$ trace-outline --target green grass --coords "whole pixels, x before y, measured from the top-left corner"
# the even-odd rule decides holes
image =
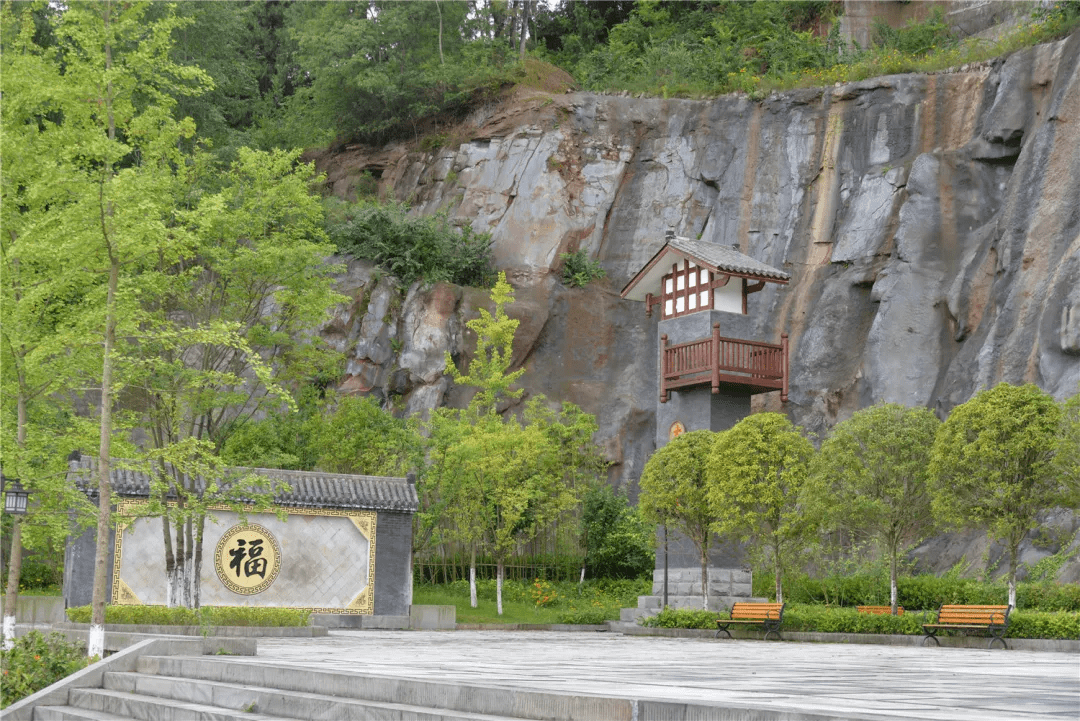
[[[468,581],[458,581],[447,584],[417,584],[414,588],[413,603],[419,605],[454,605],[457,610],[457,623],[554,624],[589,624],[618,619],[621,607],[636,607],[637,596],[649,593],[651,581],[644,579],[628,581],[599,580],[586,582],[580,586],[573,582],[544,582],[506,581],[504,585],[502,616],[497,613],[495,583],[492,579],[478,581],[478,608],[470,607]]]

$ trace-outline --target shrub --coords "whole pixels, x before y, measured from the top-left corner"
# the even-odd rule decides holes
[[[901,616],[866,614],[860,614],[853,608],[831,608],[820,606],[797,604],[789,604],[784,611],[782,630],[795,631],[841,633],[910,634],[922,634],[921,624],[925,622],[923,614],[908,612]]]
[[[562,282],[566,285],[572,287],[583,287],[594,280],[606,278],[606,272],[598,261],[590,259],[585,249],[573,252],[560,254],[560,258],[563,262],[562,273]]]
[[[1018,611],[1010,614],[1009,621],[1009,626],[1006,636],[1010,638],[1027,638],[1070,639],[1075,640],[1080,639],[1080,613],[1073,612],[1063,613],[1028,611]]]
[[[931,611],[920,613],[907,612],[901,616],[861,614],[852,608],[833,608],[822,606],[788,603],[783,616],[782,631],[802,632],[923,635],[922,624],[932,622],[935,614]],[[1048,612],[1020,611],[1010,614],[1010,623],[1006,638],[1080,639],[1080,612]],[[684,609],[665,609],[659,614],[642,622],[646,627],[712,629],[716,627],[715,620],[728,614],[708,611]]]
[[[475,233],[468,224],[459,229],[454,227],[445,212],[430,216],[411,216],[409,204],[395,202],[385,203],[364,199],[354,204],[333,206],[328,210],[327,233],[341,252],[373,261],[407,285],[420,278],[429,282],[449,282],[464,286],[487,287],[493,282],[490,248],[492,241],[489,233]]]
[[[170,607],[150,605],[132,606],[118,606],[108,605],[106,609],[106,624],[170,625],[193,626],[252,626],[275,627],[303,627],[309,624],[310,610],[255,607],[220,607],[208,606],[195,610],[182,607]],[[67,608],[67,615],[70,621],[77,623],[89,623],[91,619],[91,606]]]
[[[63,568],[34,556],[30,556],[23,559],[19,580],[19,587],[20,591],[44,589],[51,589],[61,586],[63,579]]]
[[[0,651],[0,667],[2,671],[2,682],[0,686],[0,708],[5,708],[11,704],[44,688],[87,666],[86,647],[67,641],[63,635],[56,633],[45,636],[35,630],[16,640],[12,649]]]
[[[592,607],[578,610],[571,610],[560,613],[558,617],[558,623],[565,624],[580,624],[591,625],[602,624],[609,620],[618,620],[620,611],[616,608],[598,608]]]
[[[898,578],[898,604],[909,610],[935,610],[942,604],[1000,605],[1007,602],[1007,587],[1003,581],[983,581],[951,575],[937,576],[925,575]],[[888,605],[888,578],[882,574],[859,573],[842,576],[812,578],[805,574],[794,575],[784,582],[785,601],[800,604],[818,604],[829,603],[844,606],[869,605]],[[1017,583],[1017,607],[1024,611],[1080,611],[1080,585],[1044,581]],[[766,573],[754,573],[754,595],[772,598],[772,577]]]

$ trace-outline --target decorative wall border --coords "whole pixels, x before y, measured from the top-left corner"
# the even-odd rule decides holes
[[[313,508],[275,505],[259,511],[250,506],[241,507],[245,514],[284,512],[288,515],[297,515],[342,517],[350,519],[360,533],[369,541],[368,581],[364,589],[344,608],[305,607],[301,606],[266,606],[270,608],[285,608],[308,611],[312,613],[346,615],[372,615],[374,610],[375,565],[376,553],[377,511],[366,510]],[[149,505],[149,500],[125,500],[118,503],[116,509],[117,518],[115,535],[112,590],[110,603],[117,605],[144,605],[120,578],[123,532],[138,518],[153,518],[145,515],[131,514],[136,509]],[[207,506],[210,511],[236,511],[232,507],[222,504]]]

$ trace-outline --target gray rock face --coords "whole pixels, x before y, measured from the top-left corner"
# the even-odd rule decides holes
[[[633,487],[654,445],[657,384],[656,317],[646,318],[642,304],[619,299],[618,292],[663,244],[666,231],[728,245],[792,274],[792,284],[751,295],[749,322],[760,340],[778,342],[782,331],[791,336],[791,400],[782,407],[776,394],[755,397],[755,409],[782,410],[806,430],[821,433],[865,405],[884,400],[928,406],[943,414],[995,382],[1035,383],[1061,399],[1080,389],[1080,122],[1080,33],[1065,40],[1030,49],[969,72],[884,77],[831,88],[791,91],[757,102],[733,95],[709,101],[619,97],[581,93],[520,99],[466,130],[472,139],[455,148],[420,154],[403,147],[349,150],[316,159],[335,191],[347,196],[363,169],[379,170],[383,189],[412,200],[419,213],[445,209],[461,224],[493,233],[496,265],[507,271],[519,299],[508,311],[523,322],[514,346],[526,393],[575,402],[597,417],[612,466],[612,483]],[[342,290],[365,301],[336,317],[328,333],[351,350],[347,388],[400,396],[409,412],[468,400],[444,375],[444,351],[464,362],[473,342],[463,323],[488,301],[483,290],[413,287],[393,300],[388,285],[354,262]],[[583,289],[568,289],[558,281],[559,253],[582,249],[601,261],[608,278]]]

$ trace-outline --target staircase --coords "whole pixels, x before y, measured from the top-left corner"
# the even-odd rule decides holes
[[[115,721],[136,719],[150,721],[268,721],[272,719],[321,720],[376,719],[390,721],[494,721],[512,719],[549,719],[555,721],[614,721],[634,718],[634,702],[628,700],[467,685],[270,665],[215,656],[144,656],[139,658],[133,671],[107,671],[102,676],[103,688],[71,688],[65,706],[38,706],[33,709],[33,721]]]

